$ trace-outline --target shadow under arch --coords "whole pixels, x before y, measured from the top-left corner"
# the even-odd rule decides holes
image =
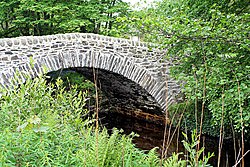
[[[113,111],[121,113],[128,115],[141,116],[149,114],[152,115],[164,115],[160,106],[150,94],[138,84],[119,74],[114,73],[106,70],[100,69],[96,69],[88,67],[77,67],[73,68],[65,69],[63,70],[61,69],[55,72],[51,72],[46,75],[51,76],[51,79],[61,77],[72,75],[76,75],[73,73],[79,73],[75,76],[82,75],[86,79],[91,81],[94,85],[94,74],[96,78],[98,85],[98,89],[102,92],[99,98],[101,100],[99,104],[100,111]],[[91,105],[95,105],[92,102]]]

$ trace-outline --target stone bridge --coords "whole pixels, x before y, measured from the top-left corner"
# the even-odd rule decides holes
[[[50,72],[62,69],[73,69],[84,72],[84,69],[96,69],[104,72],[102,77],[108,80],[112,78],[107,75],[111,73],[122,77],[121,78],[131,81],[148,93],[154,101],[155,100],[163,111],[171,104],[179,100],[180,87],[178,85],[174,80],[169,77],[169,67],[173,64],[165,59],[164,58],[166,50],[157,49],[156,45],[133,41],[125,39],[104,36],[92,34],[87,34],[76,33],[72,34],[62,34],[43,36],[32,36],[0,39],[0,84],[4,87],[8,87],[17,70],[22,75],[18,76],[25,82],[25,75],[27,74],[33,77]],[[108,86],[112,88],[112,83]]]

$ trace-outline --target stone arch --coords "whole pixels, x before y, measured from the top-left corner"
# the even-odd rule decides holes
[[[3,87],[9,84],[10,80],[14,75],[16,71],[20,71],[25,72],[34,77],[47,72],[56,71],[60,69],[79,67],[90,67],[102,69],[119,74],[133,81],[138,84],[148,92],[159,104],[164,111],[169,105],[175,101],[175,97],[179,92],[179,85],[169,77],[169,68],[172,64],[164,59],[165,51],[155,48],[151,48],[145,43],[136,42],[124,39],[108,37],[91,34],[76,34],[63,34],[35,37],[23,37],[0,40],[0,82]],[[166,77],[168,80],[168,89],[166,85]],[[24,82],[26,77],[21,76],[20,76]],[[48,70],[43,70],[45,66]],[[165,95],[167,91],[168,96]]]

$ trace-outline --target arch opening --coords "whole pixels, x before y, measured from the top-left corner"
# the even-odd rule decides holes
[[[56,77],[64,74],[68,72],[74,72],[78,73],[88,80],[94,83],[94,73],[95,73],[97,80],[98,85],[98,89],[102,92],[100,96],[100,103],[99,107],[101,112],[116,112],[128,115],[135,116],[135,117],[144,119],[148,116],[149,122],[152,116],[162,116],[163,112],[160,106],[154,98],[143,88],[138,84],[131,80],[119,74],[109,71],[101,69],[96,69],[88,67],[77,67],[71,68],[56,71],[48,73],[47,75]]]

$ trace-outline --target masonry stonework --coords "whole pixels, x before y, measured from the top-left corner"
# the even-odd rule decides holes
[[[119,74],[138,84],[148,92],[158,103],[164,111],[169,105],[179,100],[180,87],[169,75],[169,68],[173,64],[164,58],[166,50],[157,48],[156,45],[133,41],[125,39],[109,37],[100,35],[92,34],[72,33],[70,34],[62,34],[43,36],[32,36],[0,39],[0,85],[4,87],[8,87],[14,75],[18,71],[20,79],[25,83],[25,75],[29,75],[33,77],[43,74],[61,69],[65,69],[79,67],[92,67],[105,70]]]

